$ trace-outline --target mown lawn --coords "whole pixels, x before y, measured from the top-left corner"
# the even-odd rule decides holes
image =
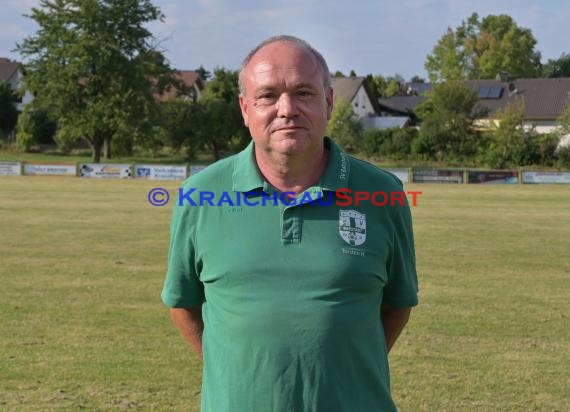
[[[0,177],[0,361],[0,410],[15,411],[96,410],[146,410],[177,411],[198,410],[200,389],[200,365],[172,325],[159,297],[166,263],[170,206],[161,208],[148,205],[147,192],[155,186],[165,187],[174,195],[179,182],[103,181],[69,177]],[[421,296],[409,325],[391,355],[392,387],[401,411],[565,411],[570,403],[570,187],[560,186],[408,185],[407,189],[422,190],[414,214]]]

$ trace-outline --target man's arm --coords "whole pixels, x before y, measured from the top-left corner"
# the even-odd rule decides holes
[[[202,316],[202,309],[201,305],[196,307],[188,308],[171,308],[170,311],[171,318],[181,333],[185,338],[197,355],[202,359],[202,337],[204,326]]]
[[[386,304],[382,304],[381,309],[381,319],[383,326],[388,353],[390,351],[409,319],[411,311],[411,307],[399,308],[394,308]]]

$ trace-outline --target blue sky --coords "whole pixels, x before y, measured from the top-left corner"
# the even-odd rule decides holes
[[[416,74],[425,77],[424,63],[426,57],[448,26],[455,28],[474,11],[483,16],[502,13],[511,15],[519,26],[530,28],[538,41],[537,48],[542,54],[544,63],[548,58],[558,58],[564,52],[570,53],[570,2],[563,0],[481,0],[477,1],[457,0],[402,0],[398,1],[374,0],[349,1],[323,0],[154,0],[154,4],[161,8],[166,17],[164,23],[154,23],[150,26],[172,66],[179,69],[194,69],[200,65],[210,70],[217,66],[238,69],[242,59],[259,41],[276,34],[290,34],[302,37],[323,53],[332,71],[340,70],[347,74],[353,68],[359,76],[370,73],[386,75],[401,74],[407,79]],[[39,4],[39,0],[0,0],[0,56],[21,59],[12,51],[16,42],[28,35],[35,33],[36,27],[33,21],[21,15]]]

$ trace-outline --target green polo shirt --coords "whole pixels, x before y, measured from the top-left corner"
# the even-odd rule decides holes
[[[407,203],[379,206],[365,200],[357,206],[338,206],[337,189],[385,193],[402,192],[401,182],[391,174],[346,154],[330,139],[324,138],[324,144],[330,151],[329,163],[318,185],[310,188],[294,202],[278,193],[263,178],[256,165],[253,144],[237,155],[220,161],[186,180],[173,211],[168,267],[161,298],[168,307],[191,307],[202,304],[204,322],[203,347],[204,356],[202,398],[202,412],[265,412],[396,411],[390,391],[387,351],[380,316],[382,301],[398,308],[417,305],[417,281],[411,217]]]

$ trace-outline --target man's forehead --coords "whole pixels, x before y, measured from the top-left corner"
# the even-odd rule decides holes
[[[310,51],[303,47],[289,42],[275,42],[264,46],[254,55],[248,65],[253,73],[262,73],[270,71],[279,70],[283,71],[306,70],[311,71],[319,67],[315,57]]]
[[[256,75],[260,75],[267,74],[274,72],[280,72],[284,73],[295,74],[299,73],[302,69],[302,67],[295,65],[289,65],[285,66],[276,64],[267,61],[263,61],[254,65],[251,69],[252,73]]]

